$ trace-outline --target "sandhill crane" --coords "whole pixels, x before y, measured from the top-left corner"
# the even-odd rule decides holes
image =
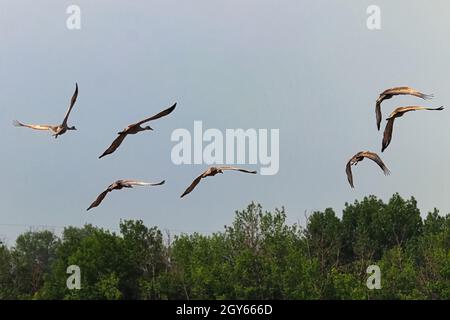
[[[246,173],[255,174],[258,172],[256,171],[251,171],[240,168],[227,166],[222,166],[220,167],[210,167],[199,176],[196,178],[194,180],[191,184],[184,192],[180,197],[181,198],[188,194],[198,185],[201,180],[202,179],[210,176],[214,176],[219,173],[223,174],[223,171],[228,170],[238,171]]]
[[[17,127],[24,127],[36,130],[50,131],[55,138],[55,139],[60,135],[64,134],[69,130],[77,130],[75,126],[68,126],[68,119],[71,112],[76,101],[78,94],[78,84],[76,83],[75,91],[71,99],[70,104],[63,121],[61,125],[41,125],[25,124],[20,122],[16,120],[13,121],[13,125]]]
[[[149,130],[154,130],[150,126],[142,127],[141,125],[147,122],[166,116],[172,112],[178,103],[174,103],[170,108],[166,109],[155,115],[133,124],[129,125],[125,129],[118,133],[119,136],[114,140],[110,146],[99,158],[103,157],[114,152],[121,144],[127,136],[126,135],[140,133],[138,132]]]
[[[375,108],[377,125],[378,130],[380,130],[381,120],[382,120],[381,107],[381,103],[385,100],[391,99],[394,95],[410,95],[415,96],[426,100],[430,99],[434,96],[431,94],[425,94],[418,91],[412,88],[406,86],[404,87],[397,87],[388,89],[382,92],[376,102],[376,110]]]
[[[161,185],[165,183],[165,180],[162,181],[157,183],[150,183],[134,180],[118,180],[113,183],[104,191],[99,195],[96,199],[87,209],[87,211],[88,211],[93,208],[99,206],[108,193],[114,190],[120,190],[124,188],[133,188],[133,186],[157,186]]]
[[[346,172],[348,180],[348,181],[351,187],[354,188],[352,171],[351,166],[353,165],[357,165],[357,163],[363,161],[365,157],[366,158],[373,160],[374,162],[378,164],[383,171],[385,175],[389,175],[390,173],[389,169],[388,169],[379,156],[375,153],[368,151],[361,151],[363,152],[359,152],[352,157],[347,163],[346,168]]]
[[[382,143],[382,153],[387,148],[391,141],[393,132],[393,128],[395,119],[401,117],[406,113],[412,111],[420,110],[439,111],[444,110],[444,107],[442,106],[438,108],[430,108],[418,106],[407,106],[405,107],[399,107],[394,110],[387,119],[386,118],[387,122],[384,132]]]

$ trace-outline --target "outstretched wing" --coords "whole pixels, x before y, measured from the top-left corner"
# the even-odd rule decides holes
[[[439,111],[444,110],[444,108],[443,106],[436,108],[432,108],[420,106],[407,106],[405,107],[400,107],[395,109],[393,113],[395,114],[400,113],[404,113],[412,111],[424,110],[433,111]]]
[[[346,173],[348,181],[352,189],[353,187],[354,189],[353,178],[351,166],[351,160],[352,162],[351,158],[347,163],[346,168]]]
[[[88,211],[93,208],[98,206],[103,200],[106,196],[110,190],[109,187],[107,190],[103,191],[89,207],[88,207],[86,211]]]
[[[169,114],[174,110],[177,104],[178,103],[174,103],[170,108],[164,110],[157,114],[153,116],[140,121],[133,125],[141,125],[146,122],[153,120],[155,120],[168,115]]]
[[[385,129],[383,137],[382,148],[382,152],[385,150],[390,143],[392,136],[394,123],[394,119],[401,116],[406,113],[412,111],[422,110],[435,111],[439,111],[444,110],[443,106],[436,108],[431,108],[420,106],[408,106],[404,107],[399,107],[395,109],[387,120],[388,120],[388,122]]]
[[[395,119],[396,118],[392,117],[388,119],[388,120],[384,131],[382,143],[382,153],[388,147],[391,141],[392,137],[394,124]]]
[[[388,89],[382,92],[377,100],[376,105],[376,109],[377,127],[379,131],[382,117],[381,112],[381,103],[386,99],[388,99],[396,95],[410,95],[418,97],[423,99],[426,100],[433,98],[433,94],[425,94],[418,91],[410,87],[405,86],[403,87],[397,87]]]
[[[380,130],[380,127],[382,119],[381,106],[381,102],[384,100],[379,98],[376,103],[376,106],[375,111],[376,115],[377,129]]]
[[[385,175],[389,175],[390,173],[389,169],[386,166],[381,159],[376,153],[370,152],[364,152],[363,155],[365,157],[372,160],[379,165],[379,166],[383,171]]]
[[[13,123],[14,126],[19,127],[24,127],[36,130],[49,130],[53,128],[53,126],[51,125],[34,125],[24,124],[16,120],[14,120]]]
[[[78,94],[78,85],[76,82],[76,86],[75,91],[71,99],[70,105],[67,111],[63,121],[63,125],[67,125],[67,123],[69,116],[76,101]]]
[[[231,170],[238,171],[246,173],[256,174],[258,172],[256,171],[251,171],[244,169],[236,167],[226,166],[221,166],[223,167],[218,167],[218,169],[223,170]]]
[[[381,104],[384,100],[392,98],[392,91],[395,89],[399,89],[397,88],[391,88],[393,89],[388,89],[384,91],[381,93],[376,101],[375,114],[376,112],[376,122],[378,131],[380,130],[381,122],[382,121]]]
[[[127,135],[126,133],[120,133],[118,137],[114,140],[108,149],[104,151],[104,152],[100,157],[99,155],[99,159],[105,156],[114,152],[121,144],[123,142]]]
[[[151,183],[134,180],[122,180],[123,183],[126,184],[140,186],[156,186],[163,185],[165,182],[165,180],[164,180],[160,182],[155,183]]]
[[[198,176],[184,192],[180,197],[181,198],[193,191],[193,190],[199,183],[203,177],[203,172],[202,175]]]
[[[407,86],[402,86],[404,87],[397,87],[385,90],[382,94],[387,95],[410,95],[418,97],[423,99],[426,100],[433,98],[433,94],[426,94],[422,93],[417,90]]]

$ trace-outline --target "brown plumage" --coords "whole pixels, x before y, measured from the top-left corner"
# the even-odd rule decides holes
[[[256,171],[251,171],[240,168],[227,166],[222,166],[220,167],[211,167],[209,168],[196,178],[194,180],[191,184],[184,192],[180,197],[182,198],[183,197],[191,192],[199,183],[202,179],[210,176],[214,176],[219,173],[223,174],[223,171],[228,170],[240,171],[241,172],[255,174],[258,172]]]
[[[379,156],[375,153],[368,151],[364,151],[366,152],[359,152],[350,159],[347,163],[346,168],[346,172],[348,180],[349,183],[352,188],[354,188],[352,171],[351,166],[353,165],[357,165],[357,163],[363,161],[365,157],[366,158],[373,160],[374,162],[378,164],[383,171],[385,175],[389,175],[390,173],[389,169],[388,169]]]
[[[154,130],[150,126],[142,127],[140,126],[147,122],[166,116],[172,112],[178,103],[174,103],[170,108],[166,109],[155,115],[138,122],[130,125],[117,134],[120,135],[114,140],[110,146],[99,158],[103,157],[114,152],[121,144],[123,142],[127,135],[139,133],[139,132],[149,130]]]
[[[113,183],[95,199],[95,200],[87,209],[87,211],[93,208],[98,206],[104,199],[108,193],[114,190],[120,190],[124,188],[133,188],[133,186],[156,186],[161,185],[165,183],[165,180],[162,181],[157,183],[150,183],[133,180],[118,180]]]
[[[388,89],[382,92],[376,102],[376,110],[375,108],[376,114],[377,127],[379,131],[380,129],[381,122],[382,118],[381,109],[381,103],[385,100],[391,99],[393,96],[398,95],[410,95],[418,97],[423,99],[425,100],[430,99],[434,96],[432,94],[428,95],[429,94],[424,94],[412,88],[408,87],[404,86],[406,87],[397,87]]]
[[[388,147],[391,141],[393,132],[393,128],[395,119],[401,117],[406,113],[412,111],[420,110],[439,111],[444,109],[444,107],[442,106],[438,108],[430,108],[418,106],[408,106],[404,107],[399,107],[395,109],[387,119],[387,123],[384,131],[382,143],[382,153]]]
[[[68,123],[68,119],[71,112],[76,101],[78,94],[78,84],[76,83],[75,91],[71,99],[70,104],[62,123],[59,125],[41,125],[25,124],[20,122],[16,120],[13,121],[13,125],[17,127],[24,127],[36,130],[50,131],[55,138],[65,133],[69,130],[78,130],[73,126],[69,127],[67,123]]]

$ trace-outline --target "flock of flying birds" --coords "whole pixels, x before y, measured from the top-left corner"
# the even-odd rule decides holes
[[[376,116],[376,123],[378,130],[380,130],[381,120],[382,122],[381,103],[385,100],[391,99],[393,96],[402,95],[411,95],[426,100],[431,99],[433,95],[424,94],[410,87],[395,87],[384,91],[380,94],[376,102],[376,106],[375,110]],[[420,110],[439,111],[444,110],[443,106],[436,108],[432,108],[420,106],[406,106],[404,107],[399,107],[394,110],[387,119],[387,123],[384,132],[382,142],[382,153],[388,147],[392,139],[394,123],[395,119],[401,117],[408,112]],[[348,181],[351,187],[354,188],[352,171],[351,166],[356,164],[362,161],[366,158],[373,160],[381,168],[385,175],[389,175],[390,171],[377,154],[369,151],[362,151],[353,156],[347,163],[346,170]]]
[[[129,125],[124,129],[118,133],[118,136],[99,158],[102,158],[107,155],[111,154],[117,150],[127,136],[136,134],[143,131],[152,130],[154,129],[149,126],[141,126],[146,123],[168,115],[176,108],[177,103],[174,103],[171,107],[164,110],[153,116]],[[70,104],[62,123],[59,125],[41,125],[25,124],[15,120],[13,122],[13,126],[22,127],[43,131],[49,131],[55,139],[67,132],[73,130],[77,130],[75,126],[68,126],[68,120],[69,116],[74,106],[78,96],[78,84],[76,83],[75,91],[71,99]],[[165,180],[155,183],[151,183],[135,180],[118,180],[107,187],[107,189],[102,192],[87,209],[87,211],[100,205],[108,193],[114,190],[120,190],[124,188],[132,188],[135,186],[159,186],[164,184]],[[192,192],[202,179],[210,176],[214,176],[219,173],[223,174],[223,171],[232,170],[247,173],[256,174],[258,171],[251,171],[240,168],[228,166],[222,166],[218,167],[211,167],[199,175],[188,187],[181,196],[181,198]]]
[[[171,107],[164,110],[155,115],[132,124],[128,125],[126,128],[119,132],[117,137],[99,158],[103,158],[107,155],[114,153],[123,142],[128,135],[132,135],[149,130],[154,130],[149,126],[141,126],[146,123],[166,116],[173,112],[176,107],[177,103],[174,103]],[[76,87],[63,121],[60,125],[42,125],[24,124],[14,119],[13,124],[18,127],[24,127],[36,130],[47,131],[51,132],[52,136],[56,138],[64,134],[68,131],[77,130],[75,126],[68,126],[68,120],[69,116],[76,102],[78,95],[78,85],[76,82]],[[427,95],[409,87],[395,87],[384,91],[379,96],[376,102],[376,124],[379,131],[382,119],[381,106],[382,102],[398,95],[410,95],[418,97],[425,100],[431,99],[434,95]],[[388,147],[392,139],[393,129],[395,119],[402,117],[405,113],[412,111],[421,110],[440,111],[445,107],[433,108],[418,106],[406,106],[396,108],[387,119],[387,123],[384,131],[382,143],[382,153]],[[114,190],[120,190],[124,188],[132,188],[135,186],[159,186],[164,184],[165,180],[155,183],[151,183],[135,180],[117,180],[105,189],[86,210],[89,210],[100,205],[108,193]],[[346,170],[348,181],[351,187],[354,188],[352,169],[352,165],[356,165],[366,158],[373,160],[381,168],[385,175],[390,174],[390,171],[381,159],[376,153],[368,151],[362,151],[353,156],[347,163]],[[236,167],[226,166],[211,167],[196,177],[183,193],[181,198],[193,191],[203,178],[214,176],[219,173],[223,174],[224,171],[231,170],[245,173],[256,174],[258,171],[251,171]]]

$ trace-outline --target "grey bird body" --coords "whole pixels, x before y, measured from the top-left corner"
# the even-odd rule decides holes
[[[390,173],[389,169],[388,169],[379,156],[375,153],[368,151],[361,151],[363,152],[359,152],[352,157],[347,163],[346,168],[346,173],[348,181],[351,187],[354,188],[352,171],[351,166],[356,165],[360,162],[364,160],[364,158],[366,158],[370,159],[379,165],[385,175],[389,175]]]
[[[403,87],[396,87],[388,89],[382,92],[379,96],[376,102],[376,108],[375,108],[377,127],[379,131],[382,119],[381,108],[381,103],[385,100],[391,99],[393,96],[400,95],[410,95],[418,97],[425,100],[430,99],[434,96],[431,94],[425,94],[418,91],[410,87],[405,86]]]
[[[166,109],[155,115],[138,122],[130,125],[120,132],[118,132],[118,136],[99,158],[102,158],[107,155],[111,154],[117,150],[117,149],[128,135],[133,135],[143,131],[152,130],[154,129],[149,126],[142,127],[143,124],[150,121],[155,120],[168,115],[176,108],[177,102],[170,107],[171,108]]]
[[[394,110],[387,119],[386,118],[387,122],[383,135],[382,146],[382,153],[388,147],[392,139],[394,123],[395,119],[398,118],[402,117],[405,113],[412,111],[424,110],[433,111],[439,111],[444,110],[444,107],[442,106],[438,108],[432,108],[417,106],[407,106],[405,107],[399,107]]]
[[[93,208],[99,206],[104,199],[108,193],[114,190],[120,190],[124,188],[132,188],[135,186],[157,186],[161,185],[165,183],[165,180],[155,183],[150,183],[134,180],[118,180],[108,186],[106,190],[101,193],[87,209],[87,211],[88,211]]]
[[[69,130],[77,130],[75,126],[68,126],[68,119],[71,112],[75,104],[78,94],[78,85],[76,82],[76,88],[74,93],[71,99],[70,104],[62,123],[59,125],[43,125],[25,124],[20,122],[16,120],[13,121],[13,125],[17,127],[24,127],[36,130],[46,131],[50,131],[55,139],[67,132]]]
[[[182,198],[186,195],[190,193],[199,183],[202,179],[207,177],[214,176],[220,173],[223,174],[223,171],[228,170],[238,171],[246,173],[255,174],[258,172],[256,171],[251,171],[240,168],[227,166],[222,166],[220,167],[210,167],[199,176],[196,178],[194,180],[191,184],[184,192],[180,197]]]

